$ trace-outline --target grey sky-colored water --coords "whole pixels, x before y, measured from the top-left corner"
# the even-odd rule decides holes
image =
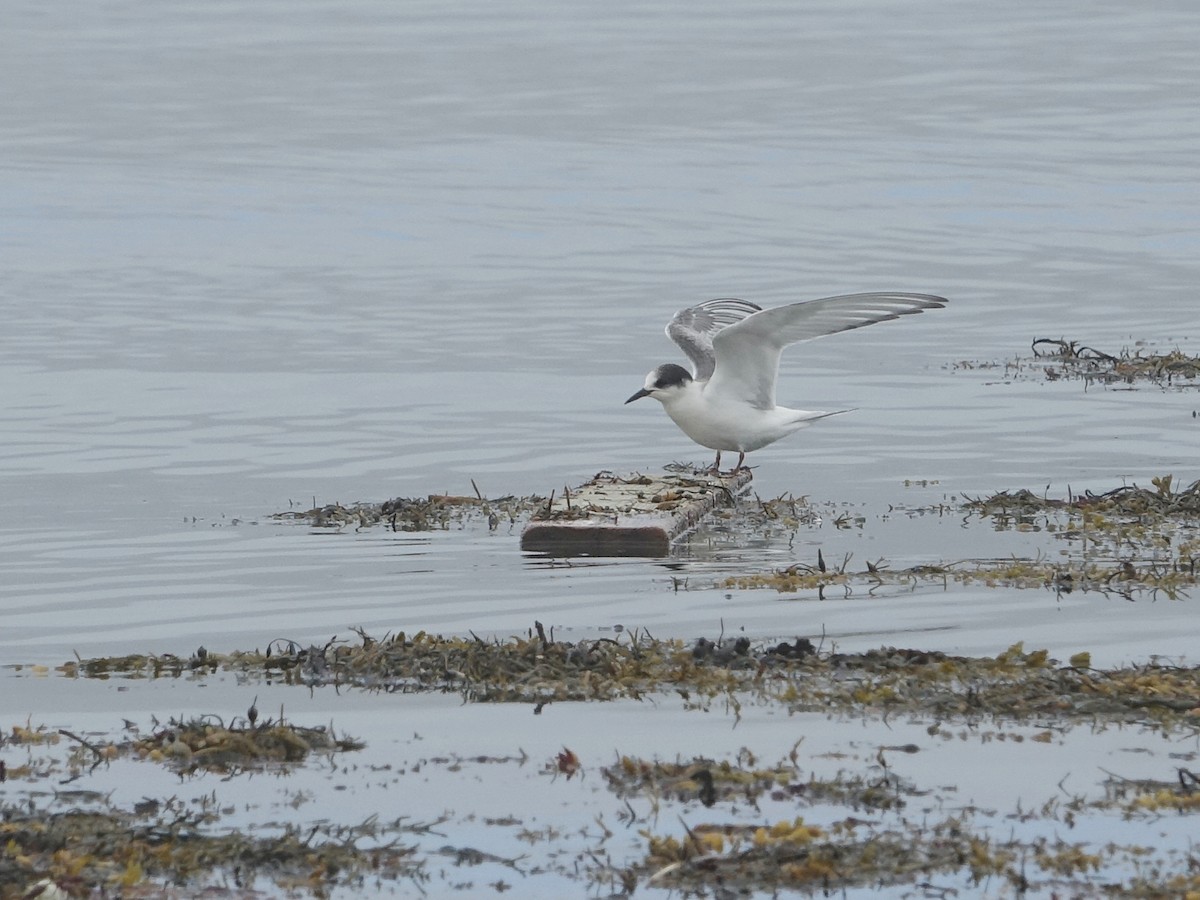
[[[1196,390],[1091,388],[954,365],[1024,356],[1033,337],[1070,337],[1110,351],[1142,340],[1199,353],[1200,323],[1200,12],[1188,1],[973,4],[939,0],[814,3],[522,2],[8,2],[0,34],[0,589],[0,667],[114,653],[252,649],[279,637],[321,644],[352,629],[512,635],[540,621],[568,640],[643,627],[659,637],[812,635],[844,649],[897,645],[992,655],[1016,641],[1105,663],[1194,654],[1194,600],[1132,602],[1090,594],[931,584],[802,600],[711,587],[720,576],[850,555],[899,567],[944,559],[1057,553],[1055,538],[911,510],[994,489],[1105,489],[1171,472],[1183,484],[1197,478]],[[368,741],[350,765],[220,783],[126,760],[96,769],[80,784],[125,807],[153,795],[200,804],[220,795],[227,825],[267,833],[283,824],[451,815],[444,832],[413,840],[435,862],[444,843],[534,858],[539,876],[454,868],[427,887],[431,897],[461,877],[509,879],[523,897],[565,897],[582,885],[553,866],[594,848],[593,817],[615,824],[626,810],[596,772],[620,753],[732,758],[752,746],[766,763],[797,750],[806,773],[876,772],[883,744],[915,743],[921,752],[888,754],[892,773],[970,806],[1000,834],[1067,831],[1008,813],[1097,788],[1104,770],[1160,779],[1189,746],[1125,728],[1055,735],[933,737],[927,722],[846,721],[747,704],[740,717],[682,711],[671,699],[537,708],[460,703],[457,696],[314,691],[215,677],[202,681],[73,681],[5,667],[0,715],[107,736],[129,719],[261,710],[335,726]],[[802,408],[857,409],[751,455],[759,495],[809,494],[825,518],[788,541],[731,541],[714,528],[665,561],[525,559],[510,529],[320,534],[265,518],[294,505],[448,493],[544,494],[603,470],[654,469],[674,459],[705,459],[653,404],[622,406],[655,364],[683,359],[661,330],[675,309],[709,297],[738,296],[766,305],[870,289],[930,292],[951,298],[949,308],[792,348],[784,357],[779,400]],[[1127,821],[1081,812],[1067,839],[1190,851],[1187,817]],[[578,751],[589,777],[551,780],[538,767],[566,746]],[[602,849],[620,866],[645,854],[638,829],[620,829]],[[525,828],[558,830],[553,854],[525,840]],[[486,756],[527,753],[531,764],[487,767]],[[845,810],[808,807],[808,821],[828,823]],[[862,517],[862,527],[835,528],[837,513]],[[713,814],[677,805],[694,822]]]
[[[1200,209],[1197,14],[1189,5],[884,3],[824,4],[395,4],[16,4],[0,43],[0,124],[0,328],[1,661],[55,660],[80,653],[256,646],[278,636],[315,640],[352,627],[513,632],[538,619],[580,632],[645,624],[662,633],[711,633],[721,623],[764,635],[827,630],[870,645],[911,633],[913,642],[990,652],[1017,638],[1126,656],[1180,652],[1188,604],[1137,607],[1014,591],[927,593],[902,603],[783,604],[760,592],[672,591],[673,569],[640,561],[561,567],[521,559],[513,533],[312,535],[262,519],[287,505],[445,492],[545,493],[605,469],[654,468],[672,459],[704,458],[657,409],[621,406],[653,365],[681,357],[660,331],[674,309],[711,296],[741,296],[766,305],[854,290],[917,290],[951,297],[949,309],[795,348],[785,356],[779,399],[797,406],[859,409],[755,454],[757,490],[862,504],[870,523],[852,538],[822,529],[804,535],[805,549],[918,562],[952,549],[987,555],[982,536],[951,523],[885,524],[887,506],[1010,487],[1107,487],[1168,472],[1194,476],[1197,399],[1187,392],[1082,390],[1078,384],[1008,383],[951,364],[1021,355],[1033,337],[1069,335],[1108,349],[1143,338],[1196,351]],[[761,568],[787,557],[778,547],[715,566]],[[681,570],[702,579],[716,564],[696,558]],[[904,488],[904,479],[937,479],[934,488]]]

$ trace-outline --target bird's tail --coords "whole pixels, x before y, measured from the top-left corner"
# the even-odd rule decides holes
[[[802,415],[797,420],[806,424],[825,418],[856,411],[856,408],[833,411],[803,411]]]

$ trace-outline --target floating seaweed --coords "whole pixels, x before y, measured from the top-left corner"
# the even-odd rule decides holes
[[[880,829],[852,816],[824,826],[806,823],[800,816],[764,825],[716,824],[683,825],[684,835],[659,836],[644,830],[648,851],[640,869],[652,884],[695,892],[717,883],[734,895],[764,891],[792,890],[828,894],[848,889],[921,883],[929,889],[931,876],[963,873],[968,888],[999,880],[1018,896],[1030,890],[1039,870],[1046,876],[1038,886],[1045,888],[1067,883],[1077,889],[1089,885],[1089,876],[1101,867],[1101,856],[1087,851],[1086,845],[1042,838],[1029,841],[996,838],[976,831],[965,817],[951,817],[919,827]],[[959,891],[949,887],[932,895],[955,896]]]
[[[985,498],[965,498],[964,509],[977,514],[992,516],[1018,516],[1033,513],[1067,511],[1086,511],[1138,519],[1146,517],[1171,519],[1200,524],[1200,479],[1177,491],[1173,485],[1173,476],[1168,474],[1150,479],[1154,490],[1132,485],[1124,485],[1098,494],[1088,490],[1080,494],[1070,493],[1064,498],[1039,496],[1026,489],[1000,492]]]
[[[285,890],[323,897],[330,888],[405,880],[419,883],[429,878],[413,847],[400,842],[402,836],[422,833],[437,825],[408,822],[402,819],[387,823],[372,819],[358,826],[319,825],[303,829],[288,826],[254,833],[211,831],[218,813],[188,808],[177,800],[141,804],[127,811],[101,800],[84,809],[45,810],[32,803],[0,804],[0,839],[6,846],[0,857],[0,898],[112,896],[131,897],[258,896],[252,887],[262,877]]]
[[[312,528],[342,530],[350,528],[357,530],[383,525],[394,531],[421,531],[444,530],[474,522],[484,522],[494,531],[504,520],[513,525],[545,507],[546,499],[536,495],[525,497],[507,496],[495,499],[486,499],[480,494],[469,496],[433,494],[423,498],[394,498],[381,503],[329,504],[305,510],[293,510],[274,514],[270,518],[279,521],[305,524]]]
[[[1193,382],[1200,374],[1200,357],[1189,356],[1177,349],[1162,353],[1147,352],[1140,348],[1132,352],[1126,348],[1114,355],[1082,344],[1074,340],[1039,338],[1032,341],[1031,350],[1038,361],[1052,361],[1054,365],[1044,369],[1047,378],[1054,380],[1061,378],[1079,378],[1088,382],[1131,384],[1139,380],[1146,380],[1167,386],[1180,386],[1181,380],[1189,383],[1182,386],[1194,386]]]
[[[145,735],[133,727],[130,735],[115,741],[83,736],[67,729],[48,729],[44,726],[15,726],[0,742],[16,746],[54,746],[64,738],[73,741],[76,751],[70,761],[71,780],[77,779],[85,768],[91,771],[101,764],[124,758],[133,758],[166,764],[185,774],[201,770],[228,773],[272,767],[283,768],[303,763],[313,754],[330,754],[363,749],[363,743],[322,726],[306,727],[279,720],[252,721],[244,717],[228,723],[214,714],[184,721],[172,719]],[[5,777],[15,780],[40,777],[32,766],[17,766],[5,771]]]
[[[1088,735],[1112,725],[1164,736],[1175,747],[1200,731],[1200,668],[1162,663],[1099,669],[1085,650],[1062,662],[1018,644],[995,656],[969,657],[902,647],[844,654],[803,637],[784,642],[716,639],[665,642],[641,633],[570,643],[535,625],[527,635],[506,640],[400,635],[313,644],[277,640],[264,652],[220,654],[208,651],[163,667],[150,657],[119,657],[115,664],[68,663],[62,671],[78,678],[93,670],[115,678],[119,665],[138,665],[145,676],[204,679],[216,672],[235,672],[240,681],[306,679],[313,685],[355,685],[372,690],[452,690],[470,700],[524,702],[537,709],[554,699],[679,698],[685,708],[709,708],[720,697],[736,720],[743,703],[836,718],[923,721],[930,740],[974,739],[1055,743],[1076,724]],[[643,850],[634,858],[610,859],[602,845],[609,830],[597,816],[599,844],[559,861],[567,870],[626,896],[643,884],[706,896],[714,891],[815,892],[921,884],[936,876],[967,894],[985,883],[1012,893],[1064,889],[1065,896],[1092,895],[1158,897],[1151,886],[1166,883],[1180,897],[1200,884],[1186,860],[1119,842],[1077,843],[1046,836],[1087,813],[1145,820],[1200,812],[1200,776],[1180,768],[1174,781],[1110,779],[1099,799],[1056,795],[1037,813],[1022,811],[1021,821],[1047,822],[1051,828],[995,828],[995,814],[965,807],[942,788],[927,792],[893,770],[889,760],[925,749],[916,745],[871,743],[864,767],[839,754],[836,775],[802,771],[799,745],[778,762],[762,762],[749,747],[726,759],[698,755],[667,761],[620,754],[601,770],[604,785],[625,807],[617,817],[642,834]],[[188,889],[223,880],[247,885],[267,877],[288,891],[322,896],[334,885],[359,886],[394,877],[421,883],[441,870],[429,854],[443,854],[459,866],[490,862],[515,868],[517,862],[451,843],[436,849],[400,843],[415,827],[402,822],[373,832],[286,829],[268,834],[215,834],[214,810],[180,809],[173,800],[147,800],[131,811],[96,810],[104,795],[83,805],[77,790],[70,802],[89,807],[74,816],[22,806],[0,809],[0,842],[13,830],[22,835],[7,859],[9,883],[26,886],[46,877],[82,896],[101,883],[125,896],[168,881]],[[242,717],[177,721],[114,744],[188,771],[209,745],[238,746],[222,734],[269,733],[277,724],[252,705]],[[98,739],[25,725],[8,739],[36,753],[70,739],[76,771],[108,755],[110,746]],[[584,748],[561,746],[540,771],[564,785],[589,782]],[[217,752],[213,761],[233,774],[259,765],[286,766],[292,740],[272,755],[247,754],[252,762],[230,762]],[[103,856],[100,850],[119,828],[136,850]],[[521,830],[522,841],[556,841],[555,823]],[[66,828],[79,838],[69,844],[35,835]],[[673,805],[685,813],[678,828],[659,822]],[[305,743],[316,744],[325,736],[301,731]],[[524,764],[526,754],[488,762]],[[495,821],[521,827],[518,816]]]
[[[1092,669],[1085,652],[1060,665],[1043,650],[1027,651],[1018,643],[996,657],[960,657],[933,651],[886,648],[861,653],[819,652],[808,639],[756,645],[746,639],[686,642],[631,634],[620,640],[555,641],[541,629],[527,636],[503,640],[399,634],[377,640],[362,632],[357,645],[332,640],[322,648],[278,643],[270,652],[209,653],[213,666],[245,676],[299,683],[352,686],[391,692],[439,691],[460,693],[466,701],[543,704],[566,701],[634,699],[674,692],[688,705],[704,708],[715,698],[724,698],[735,712],[744,698],[779,703],[792,711],[903,712],[970,720],[991,716],[1019,720],[1040,716],[1114,723],[1153,723],[1165,729],[1200,725],[1200,668],[1155,663],[1105,670]],[[83,678],[94,666],[70,662],[60,668],[64,674]]]
[[[1191,897],[1200,885],[1190,853],[1168,870],[1161,858],[1146,866],[1154,851],[1137,844],[1075,842],[1009,830],[1006,838],[976,822],[977,809],[967,806],[942,819],[931,818],[925,808],[919,821],[901,815],[845,816],[815,824],[800,816],[758,822],[722,821],[723,806],[707,803],[706,821],[689,824],[680,816],[681,831],[666,834],[646,827],[639,832],[646,842],[645,857],[632,871],[649,883],[699,894],[717,884],[732,894],[789,890],[826,894],[845,890],[917,884],[931,891],[934,876],[956,879],[965,891],[998,881],[1016,896],[1031,892],[1068,896],[1116,896],[1134,898]],[[1058,822],[1071,829],[1081,813],[1120,814],[1127,819],[1200,813],[1200,775],[1181,767],[1175,780],[1129,779],[1110,773],[1104,784],[1104,795],[1091,801],[1077,795],[1051,799],[1037,811],[1020,812],[1022,821]],[[609,771],[618,791],[628,793],[630,783],[656,790],[660,764],[622,759]],[[739,781],[776,779],[794,786],[794,763],[755,774],[742,771]],[[827,804],[853,805],[858,794],[850,792],[840,801],[836,793],[862,779],[840,777],[824,783],[834,789]],[[665,766],[667,777],[682,773],[695,782],[695,770],[711,772],[722,767],[705,760],[694,760],[676,773]],[[1130,868],[1139,873],[1122,884],[1113,875],[1113,866]],[[883,765],[884,775],[877,781],[891,795],[893,782]],[[932,895],[957,896],[961,891],[948,885]],[[903,810],[903,802],[878,809]]]
[[[848,595],[861,588],[871,592],[886,586],[913,588],[952,582],[1021,588],[1041,588],[1064,594],[1075,591],[1104,593],[1132,600],[1142,596],[1180,599],[1200,581],[1200,480],[1176,490],[1171,474],[1152,478],[1153,490],[1129,484],[1104,492],[1069,493],[1065,498],[1038,495],[1028,490],[1004,491],[985,497],[965,497],[961,504],[948,509],[990,521],[995,530],[1042,531],[1067,544],[1065,551],[1052,559],[1044,556],[983,559],[940,560],[897,569],[881,559],[853,565],[849,554],[839,561],[827,561],[819,548],[815,559],[763,572],[749,572],[723,578],[717,586],[728,589],[766,588],[793,595],[812,591],[822,600],[831,589]],[[937,513],[943,515],[948,507],[940,503]]]
[[[758,765],[751,751],[744,749],[737,760],[715,760],[699,757],[686,761],[667,762],[623,756],[601,771],[612,790],[621,798],[638,797],[658,802],[667,799],[682,801],[697,799],[706,807],[743,802],[755,804],[763,797],[782,802],[813,804],[834,804],[858,811],[874,811],[903,808],[907,797],[918,793],[915,786],[882,768],[877,777],[868,777],[855,773],[841,773],[835,778],[806,777],[800,770],[795,747],[790,758],[773,765]],[[914,748],[903,747],[901,752],[911,752]]]
[[[226,723],[216,716],[206,716],[184,721],[173,720],[149,735],[133,741],[130,748],[137,756],[155,761],[168,761],[182,771],[190,772],[200,769],[224,772],[304,762],[310,754],[343,752],[361,749],[364,745],[355,739],[338,735],[324,727],[304,727],[281,721],[267,720],[261,723],[247,721]]]
[[[1140,383],[1151,383],[1161,387],[1184,388],[1200,386],[1200,356],[1189,355],[1176,348],[1163,352],[1154,352],[1139,346],[1135,351],[1125,348],[1114,354],[1084,345],[1078,341],[1066,339],[1036,338],[1031,343],[1032,356],[1000,361],[960,360],[951,364],[953,369],[971,371],[998,371],[1005,381],[1022,380],[1080,380],[1086,387],[1093,384],[1134,386]]]

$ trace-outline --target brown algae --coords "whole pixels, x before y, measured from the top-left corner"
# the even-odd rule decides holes
[[[203,810],[168,797],[118,810],[100,795],[61,791],[54,803],[28,798],[0,809],[0,900],[24,895],[45,881],[72,897],[107,892],[115,896],[243,896],[263,879],[296,896],[392,889],[388,882],[408,882],[417,894],[432,877],[446,878],[439,853],[459,867],[489,860],[515,872],[552,871],[625,897],[640,889],[697,897],[756,892],[809,894],[906,886],[930,896],[1057,891],[1061,896],[1200,897],[1200,879],[1186,849],[1153,846],[1145,830],[1124,834],[1121,823],[1153,827],[1200,811],[1200,784],[1189,749],[1200,734],[1200,667],[1152,663],[1095,669],[1085,649],[1062,661],[1018,644],[995,656],[970,657],[898,647],[846,654],[805,636],[782,642],[661,640],[641,631],[566,643],[537,623],[525,634],[504,639],[399,633],[307,644],[279,638],[261,650],[137,655],[69,661],[58,671],[75,678],[195,680],[232,673],[240,683],[291,684],[397,693],[444,692],[474,703],[527,703],[535,713],[555,702],[632,700],[695,710],[725,710],[737,725],[749,711],[905,728],[917,744],[880,745],[802,770],[799,751],[769,763],[748,747],[731,757],[688,754],[663,760],[620,753],[589,780],[587,747],[562,748],[541,770],[556,781],[612,795],[625,829],[609,828],[598,814],[586,849],[549,853],[531,868],[469,848],[418,841],[439,823],[275,826],[265,833],[223,829],[218,805]],[[989,584],[1181,597],[1195,581],[1200,481],[1181,489],[1166,475],[1151,485],[1052,497],[1016,490],[946,505],[997,530],[1039,531],[1064,548],[1057,559],[954,560],[893,570],[884,560],[858,565],[822,557],[727,585],[801,591],[975,580]],[[262,717],[253,706],[244,715],[169,721],[141,734],[132,729],[113,740],[26,725],[13,728],[3,742],[27,755],[0,769],[10,782],[80,781],[100,765],[159,763],[183,778],[248,778],[265,769],[286,775],[305,763],[362,746],[351,739]],[[1108,772],[1098,794],[1052,796],[1041,806],[1002,813],[974,807],[953,785],[919,785],[888,763],[957,738],[1044,749],[1071,731],[1085,742],[1100,732],[1167,739],[1184,764],[1156,768],[1156,778],[1132,779]],[[525,514],[476,497],[453,503],[431,498],[382,509],[334,508],[302,520],[316,527],[446,528]],[[819,524],[802,498],[745,503],[724,522],[769,534]],[[561,826],[514,812],[486,824],[516,830],[531,845],[561,843]],[[1082,817],[1103,820],[1107,841],[1073,841],[1069,832]],[[637,842],[634,853],[612,847],[614,830]],[[463,891],[470,880],[452,876],[441,887]],[[863,527],[849,514],[836,528]]]
[[[1018,644],[991,658],[887,647],[863,653],[833,653],[806,639],[758,645],[748,640],[663,641],[641,633],[569,644],[538,627],[504,641],[400,635],[308,646],[277,640],[264,653],[209,653],[164,664],[155,656],[69,662],[63,674],[197,679],[234,672],[240,681],[292,681],[383,691],[455,691],[468,701],[519,702],[538,708],[564,699],[676,699],[681,709],[710,709],[720,700],[736,724],[749,706],[817,716],[824,721],[892,722],[933,745],[875,743],[857,752],[807,757],[798,743],[782,760],[765,761],[749,746],[731,757],[692,755],[667,761],[621,754],[589,779],[587,755],[563,746],[540,773],[576,790],[605,791],[620,805],[616,816],[642,848],[631,857],[607,843],[615,833],[599,815],[581,850],[550,855],[538,865],[625,897],[642,887],[710,897],[715,890],[820,892],[937,883],[960,890],[1063,890],[1067,896],[1181,897],[1200,884],[1174,849],[1146,849],[1131,838],[1088,843],[1062,837],[1081,816],[1147,822],[1195,813],[1200,780],[1186,768],[1173,780],[1107,778],[1099,795],[1062,796],[1004,817],[966,802],[954,786],[929,788],[899,774],[897,761],[957,739],[1047,748],[1075,728],[1083,741],[1104,730],[1161,736],[1176,748],[1200,734],[1200,668],[1163,663],[1095,669],[1086,650],[1062,662]],[[180,809],[174,800],[148,800],[141,812],[108,808],[100,797],[79,811],[6,806],[1,820],[10,836],[7,883],[27,886],[44,877],[81,895],[100,886],[128,897],[155,884],[197,885],[268,878],[292,893],[322,896],[338,885],[362,888],[391,880],[411,881],[418,893],[444,852],[460,865],[474,865],[481,851],[406,840],[431,828],[402,821],[349,828],[283,828],[268,835],[219,832],[215,810]],[[210,717],[162,726],[112,743],[22,725],[8,738],[36,755],[67,740],[73,747],[73,777],[115,754],[152,760],[192,774],[209,741],[228,746],[223,734],[269,733],[279,724],[248,713],[228,723]],[[541,813],[529,820],[516,813],[488,826],[516,829],[530,846],[561,840]],[[287,766],[288,753],[229,762],[220,750],[212,762],[229,777],[245,777],[258,765]],[[118,829],[127,837],[121,853],[103,853]],[[9,774],[28,782],[55,774],[44,770]],[[491,761],[520,768],[525,753]],[[306,744],[319,744],[322,736],[298,731]],[[526,875],[512,859],[491,860]],[[463,764],[450,758],[447,773]]]
[[[1181,381],[1188,382],[1189,387],[1200,374],[1200,357],[1190,356],[1177,349],[1162,353],[1148,352],[1141,348],[1134,351],[1124,348],[1116,354],[1101,351],[1072,340],[1040,338],[1032,342],[1031,349],[1036,361],[1050,364],[1044,369],[1047,379],[1074,378],[1106,384],[1120,383],[1131,384],[1140,380],[1150,381],[1158,384],[1179,386]]]
[[[819,652],[810,640],[756,645],[748,640],[683,642],[630,634],[620,639],[557,642],[543,632],[502,640],[399,634],[377,640],[361,632],[359,643],[332,641],[322,647],[276,644],[266,652],[207,653],[204,667],[164,667],[147,658],[123,674],[136,678],[166,671],[197,677],[218,670],[287,683],[357,687],[388,692],[453,691],[469,701],[543,704],[563,701],[637,699],[674,692],[689,706],[704,708],[720,697],[734,706],[749,700],[780,703],[791,711],[910,713],[955,718],[1052,716],[1059,720],[1155,723],[1161,727],[1191,729],[1200,723],[1200,667],[1153,663],[1108,669],[1092,669],[1086,650],[1062,664],[1042,650],[1026,651],[1020,643],[993,657],[963,657],[932,651],[886,648],[861,653]],[[59,671],[73,678],[98,670],[113,675],[113,662],[67,662]]]
[[[1152,479],[1153,489],[1128,484],[1099,494],[1087,491],[1060,497],[1040,496],[1028,490],[1004,491],[985,497],[967,497],[951,508],[942,503],[935,511],[941,516],[956,510],[971,518],[987,519],[996,531],[1044,532],[1061,547],[1057,560],[1045,556],[980,559],[943,560],[897,569],[883,560],[852,566],[850,556],[831,564],[818,549],[816,560],[766,572],[741,574],[724,578],[717,586],[729,589],[769,588],[784,593],[815,591],[823,598],[827,589],[871,591],[887,585],[909,587],[930,584],[967,583],[1020,588],[1043,588],[1063,593],[1093,591],[1126,597],[1159,596],[1178,600],[1200,581],[1200,480],[1176,490],[1171,474]]]
[[[1114,354],[1088,346],[1072,339],[1036,338],[1031,343],[1031,356],[1002,361],[958,360],[951,365],[952,369],[971,371],[999,371],[1005,380],[1079,380],[1087,387],[1093,384],[1133,386],[1146,382],[1165,388],[1186,388],[1200,386],[1200,356],[1189,355],[1176,348],[1160,353],[1139,345],[1136,349],[1123,348]]]
[[[486,522],[491,530],[495,530],[503,523],[513,525],[547,506],[547,499],[537,496],[520,497],[508,496],[489,500],[481,496],[463,496],[444,494],[432,494],[422,498],[395,498],[381,503],[329,504],[304,510],[292,510],[275,514],[269,517],[277,521],[297,523],[320,529],[362,529],[383,525],[394,531],[418,531],[445,530],[478,522]]]
[[[293,895],[324,896],[333,885],[374,885],[395,880],[425,880],[422,863],[399,838],[428,828],[420,824],[368,822],[354,828],[319,825],[301,830],[290,826],[274,829],[274,834],[214,831],[221,818],[218,809],[199,809],[172,800],[141,803],[133,810],[122,810],[102,801],[87,808],[40,808],[33,804],[0,805],[0,840],[5,846],[0,858],[0,898],[36,897],[38,888],[55,897],[258,897],[252,886],[262,877]]]

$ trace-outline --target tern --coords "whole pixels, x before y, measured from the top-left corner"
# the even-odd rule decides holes
[[[790,344],[946,306],[947,299],[929,294],[876,292],[844,295],[799,302],[767,310],[750,301],[728,298],[710,300],[678,311],[666,327],[666,334],[683,350],[693,364],[693,372],[673,363],[660,365],[647,375],[644,386],[627,400],[627,404],[646,396],[659,400],[674,423],[693,441],[717,452],[711,472],[720,473],[721,451],[739,451],[735,474],[744,468],[745,454],[768,445],[835,412],[798,410],[776,405],[776,386],[781,351]]]

